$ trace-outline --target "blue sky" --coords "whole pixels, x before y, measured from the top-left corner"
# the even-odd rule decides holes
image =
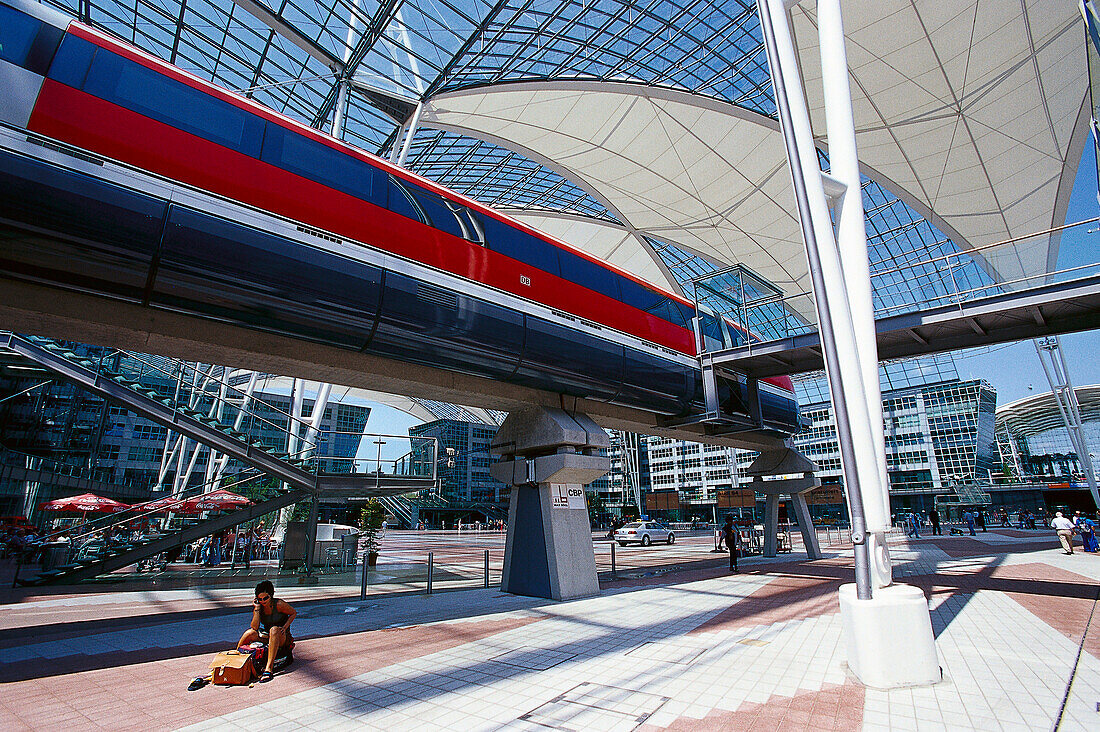
[[[1030,395],[1043,393],[1050,390],[1031,340],[1018,343],[976,350],[956,355],[956,364],[961,378],[981,378],[991,383],[998,391],[998,405],[1003,405]],[[1061,345],[1069,367],[1071,378],[1075,386],[1100,383],[1100,360],[1097,356],[1100,345],[1100,332],[1091,331],[1061,336]],[[1095,152],[1090,138],[1086,145],[1071,197],[1066,223],[1073,223],[1100,215],[1100,205],[1097,201],[1097,180]],[[1096,231],[1098,223],[1069,229],[1063,234],[1058,259],[1058,269],[1099,262],[1100,232]]]

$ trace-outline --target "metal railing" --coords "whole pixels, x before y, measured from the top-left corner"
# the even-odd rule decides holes
[[[277,455],[311,472],[396,477],[436,478],[438,450],[437,438],[327,430],[321,430],[312,422],[297,418],[279,406],[261,397],[251,388],[239,389],[242,379],[227,367],[191,363],[181,360],[114,349],[95,355],[77,353],[67,349],[62,342],[38,336],[24,336],[1,331],[7,337],[20,338],[37,345],[60,349],[60,356],[107,379],[125,384],[138,393],[246,442],[272,450],[281,450],[288,443],[297,445],[293,451]],[[411,449],[400,457],[381,459],[381,444],[387,443],[410,443]],[[364,438],[380,444],[378,457],[358,456],[357,451]]]
[[[314,447],[304,449],[298,454],[307,470],[320,474],[348,474],[387,477],[436,479],[438,466],[438,439],[431,436],[416,436],[351,432],[331,430],[318,430]],[[331,445],[335,445],[341,437],[350,441],[354,440],[363,445],[379,442],[400,444],[407,441],[411,448],[397,458],[383,457],[380,451],[374,457],[359,454],[348,456],[326,454],[325,450]]]

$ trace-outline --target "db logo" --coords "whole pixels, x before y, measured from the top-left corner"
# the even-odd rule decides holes
[[[528,276],[520,275],[520,284],[524,286],[531,286],[531,280]]]

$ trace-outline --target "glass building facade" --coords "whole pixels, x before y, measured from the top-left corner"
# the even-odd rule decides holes
[[[189,478],[180,484],[194,488],[209,481],[210,449],[190,441],[172,462],[164,459],[177,437],[166,428],[57,378],[49,372],[21,364],[0,366],[0,515],[32,515],[38,503],[63,495],[90,491],[130,503],[150,499],[154,490],[172,488],[177,472],[186,471]],[[333,395],[322,416],[316,456],[323,472],[349,472],[371,409],[367,406],[341,402]],[[164,374],[150,371],[149,364],[171,371],[172,363],[157,356],[139,354],[129,357],[116,351],[77,343],[65,343],[73,352],[88,358],[109,360],[111,368],[135,379],[162,396],[187,398],[191,387]],[[252,404],[253,416],[242,421],[241,430],[267,447],[285,450],[291,405],[289,394],[267,393],[259,386]],[[222,475],[229,479],[246,467],[230,459]],[[314,401],[304,400],[303,418],[311,418]],[[25,480],[29,468],[42,480]]]
[[[1080,487],[1085,485],[1084,471],[1080,457],[1070,438],[1063,419],[1051,393],[1046,393],[1015,402],[997,410],[996,433],[1004,477],[1039,483],[1075,483]],[[1095,471],[1100,443],[1100,386],[1093,385],[1075,388],[1082,421],[1081,430],[1086,449],[1090,452]]]
[[[934,494],[951,492],[954,485],[988,481],[1000,467],[994,434],[996,392],[986,381],[952,379],[935,383],[920,383],[933,374],[954,373],[950,361],[934,360],[928,363],[888,364],[882,371],[883,385],[896,384],[900,387],[884,391],[883,401],[887,464],[892,502],[898,508],[932,507]],[[645,494],[676,491],[678,510],[658,509],[655,513],[671,519],[713,519],[718,509],[720,491],[742,489],[744,471],[757,456],[756,452],[651,436],[641,440],[639,481],[643,487],[643,513],[658,504],[646,500]],[[818,465],[817,475],[825,488],[810,497],[813,514],[841,519],[847,513],[835,489],[843,484],[839,444],[824,376],[802,379],[796,384],[801,398],[804,429],[792,439],[795,447]],[[610,509],[621,510],[630,499],[622,492],[624,461],[616,455],[622,442],[612,439],[612,466],[605,498]],[[812,395],[824,396],[826,401],[807,401]]]
[[[441,455],[449,448],[454,451],[453,466],[450,459],[439,467],[440,488],[439,495],[443,500],[454,503],[493,504],[506,504],[508,496],[508,487],[489,476],[490,444],[496,432],[495,426],[450,419],[440,419],[409,428],[409,437],[431,437],[437,439]]]

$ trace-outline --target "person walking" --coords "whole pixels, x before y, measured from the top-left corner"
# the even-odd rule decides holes
[[[983,510],[979,509],[975,513],[976,522],[978,527],[984,532],[987,532],[985,515]]]
[[[931,523],[932,535],[941,535],[940,522],[938,511],[934,510],[929,510],[928,515]]]
[[[976,536],[975,525],[975,519],[973,511],[967,511],[964,515],[964,519],[968,528],[970,536]]]
[[[1072,540],[1074,529],[1073,523],[1069,519],[1065,518],[1061,512],[1057,512],[1055,517],[1051,523],[1051,527],[1054,528],[1063,548],[1065,554],[1070,555],[1074,554]]]
[[[907,538],[920,538],[919,531],[919,520],[916,513],[910,513],[907,519]]]
[[[739,545],[739,532],[733,525],[733,518],[732,514],[727,514],[724,526],[722,532],[722,537],[730,557],[730,572],[738,572],[737,561],[737,557]]]

